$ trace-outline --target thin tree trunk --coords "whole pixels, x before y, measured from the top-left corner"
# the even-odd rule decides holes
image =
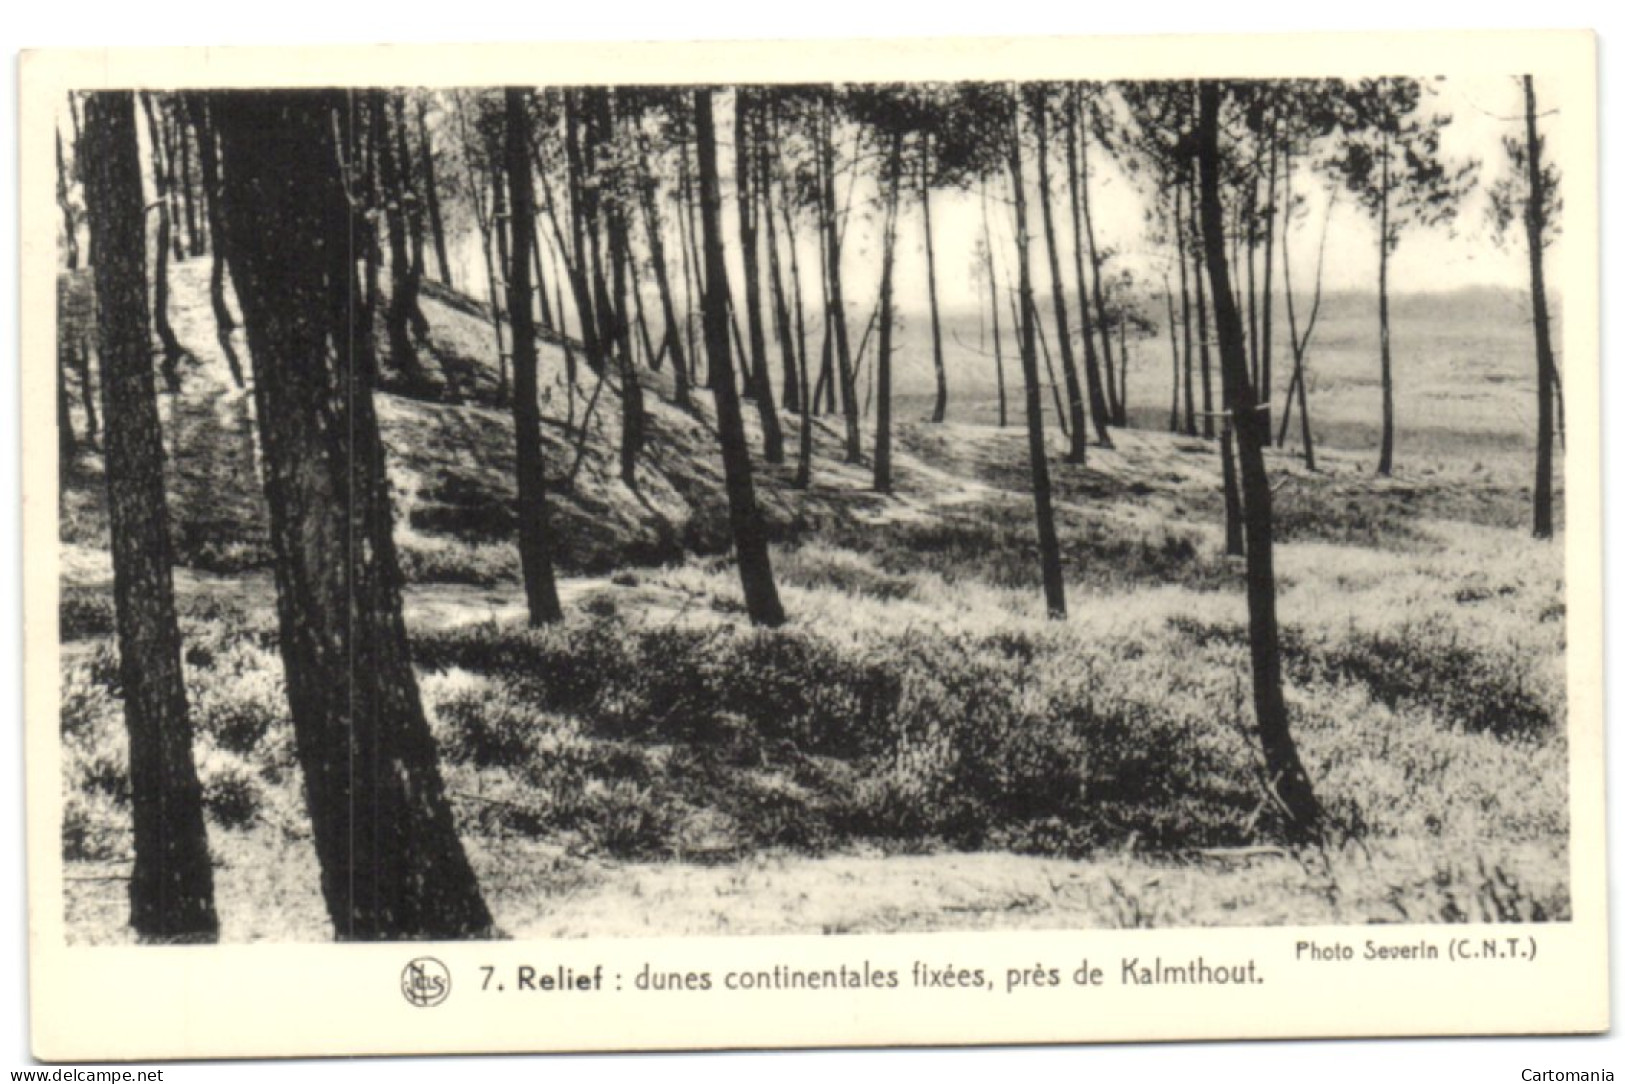
[[[1223,420],[1221,438],[1222,484],[1225,511],[1226,543],[1226,554],[1230,556],[1242,556],[1245,551],[1242,502],[1236,472],[1232,422],[1228,414]]]
[[[1235,303],[1223,246],[1218,135],[1219,84],[1204,81],[1199,92],[1198,154],[1203,245],[1213,294],[1227,405],[1236,430],[1246,531],[1250,647],[1257,728],[1270,791],[1281,804],[1293,834],[1306,839],[1316,831],[1322,812],[1290,732],[1280,673],[1280,649],[1276,610],[1271,493],[1263,455],[1268,436],[1249,380],[1242,325]]]
[[[145,940],[213,941],[217,935],[211,867],[181,662],[181,643],[173,595],[171,542],[167,520],[163,445],[152,373],[146,292],[145,219],[134,106],[131,92],[97,92],[87,95],[82,166],[97,293],[96,324],[106,427],[105,463],[121,683],[127,732],[135,862],[129,885],[132,927]]]
[[[765,524],[755,500],[751,466],[732,368],[727,323],[728,284],[720,224],[720,200],[711,94],[709,88],[694,91],[705,273],[705,329],[729,506],[730,519],[747,611],[754,625],[772,627],[783,624],[785,616],[772,575]]]
[[[403,93],[395,91],[388,95],[392,109],[397,173],[399,180],[396,198],[405,222],[409,249],[409,261],[407,269],[408,315],[413,334],[420,343],[426,341],[429,333],[428,322],[422,311],[420,290],[424,267],[425,231],[423,219],[423,203],[418,194],[409,142]]]
[[[493,924],[455,830],[412,667],[401,610],[401,578],[393,540],[388,483],[370,387],[356,365],[355,325],[349,315],[357,223],[338,175],[332,132],[345,97],[332,91],[222,93],[218,101],[231,258],[257,374],[255,387],[276,566],[279,623],[289,701],[326,904],[340,940],[446,939],[490,936]]]
[[[158,215],[158,226],[154,256],[154,280],[152,304],[155,328],[162,348],[162,369],[166,384],[172,392],[178,390],[180,385],[179,361],[187,355],[179,342],[169,318],[168,262],[171,239],[171,225],[167,187],[167,176],[162,157],[162,139],[150,91],[142,92],[141,100],[147,124],[156,197],[154,206]]]
[[[668,272],[656,180],[649,166],[647,140],[638,140],[640,178],[639,188],[645,227],[666,329],[667,341],[672,354],[675,403],[686,410],[691,406],[688,367],[682,328],[679,324]]]
[[[841,270],[841,243],[836,214],[832,120],[833,104],[825,100],[819,122],[819,156],[821,172],[821,194],[820,211],[825,237],[829,310],[834,330],[836,373],[845,424],[845,462],[852,464],[861,462],[862,456],[857,397],[845,315]]]
[[[445,231],[436,175],[432,140],[427,123],[427,103],[420,97],[416,104],[416,115],[421,166],[425,190],[426,204],[440,282],[448,288],[454,285],[447,249]]]
[[[537,340],[530,297],[530,251],[535,225],[535,199],[528,158],[530,127],[527,91],[512,86],[505,90],[507,171],[513,220],[512,266],[507,280],[512,342],[514,386],[513,414],[516,449],[517,500],[520,556],[530,626],[535,627],[559,621],[563,617],[553,570],[551,536],[547,519],[545,459],[539,429]]]
[[[224,286],[227,262],[227,240],[220,205],[220,179],[216,138],[206,96],[198,92],[186,92],[183,100],[196,137],[211,255],[209,295],[216,326],[217,339],[227,360],[233,381],[239,389],[244,388],[244,375],[241,363],[231,341],[231,332],[238,326],[225,300]]]
[[[1107,375],[1106,400],[1110,406],[1113,420],[1119,425],[1125,424],[1120,391],[1112,387],[1110,377],[1113,367],[1109,333],[1110,324],[1102,284],[1102,271],[1103,261],[1096,243],[1089,193],[1088,134],[1086,128],[1080,135],[1078,150],[1079,161],[1078,204],[1081,210],[1092,275],[1092,290],[1096,317],[1095,324],[1100,330],[1102,347],[1101,363]],[[1082,292],[1082,279],[1080,275],[1079,305],[1086,310],[1088,303]],[[1084,318],[1084,334],[1089,334],[1089,320]]]
[[[994,351],[999,409],[999,428],[1005,428],[1008,423],[1007,399],[1003,359],[999,309],[999,293],[988,211],[986,187],[984,183],[982,190],[983,237],[989,285]]]
[[[1179,419],[1180,357],[1176,329],[1174,304],[1168,275],[1164,273],[1163,278],[1167,303],[1169,340],[1172,363],[1171,398],[1168,428],[1170,433],[1177,433],[1179,429]]]
[[[920,188],[927,270],[927,282],[930,311],[936,393],[931,419],[935,424],[945,421],[948,399],[947,377],[943,350],[938,298],[934,239],[931,215],[929,173],[931,162],[930,139],[928,134],[923,137],[920,177]]]
[[[1388,148],[1385,138],[1381,154],[1381,204],[1379,216],[1379,314],[1382,403],[1382,430],[1378,474],[1382,476],[1390,476],[1392,472],[1394,436],[1394,414],[1388,295],[1388,271],[1390,247],[1388,196],[1389,175]]]
[[[1065,301],[1065,286],[1061,271],[1060,256],[1054,231],[1048,160],[1049,156],[1046,112],[1047,106],[1042,89],[1029,93],[1029,111],[1037,141],[1038,193],[1050,273],[1052,299],[1064,380],[1066,385],[1070,444],[1066,462],[1080,465],[1086,462],[1087,422],[1084,412],[1083,395],[1071,346],[1071,332]],[[1099,389],[1098,368],[1090,381],[1090,409],[1099,443],[1104,446],[1110,445],[1106,413]],[[1092,351],[1092,346],[1086,341],[1086,351]]]
[[[744,306],[749,339],[749,355],[741,361],[745,371],[746,394],[755,398],[764,441],[764,457],[769,464],[784,462],[784,444],[768,370],[762,312],[761,282],[756,223],[757,214],[752,179],[752,113],[754,105],[746,88],[737,86],[734,93],[735,185],[744,281]]]
[[[880,288],[879,339],[875,371],[877,384],[876,427],[873,486],[877,492],[888,493],[892,491],[892,387],[893,271],[901,179],[903,136],[900,129],[893,133],[888,172],[887,201],[882,242],[882,275]]]
[[[1181,289],[1184,377],[1184,400],[1185,408],[1184,431],[1187,436],[1197,436],[1197,427],[1193,377],[1194,367],[1194,354],[1191,299],[1189,285],[1189,265],[1185,243],[1188,227],[1182,211],[1185,187],[1179,184],[1175,189],[1175,230],[1178,254]]]
[[[376,88],[369,93],[367,122],[374,138],[383,206],[389,235],[390,295],[385,315],[390,361],[412,392],[425,395],[428,390],[426,377],[421,367],[411,331],[421,314],[414,315],[417,305],[404,208],[405,190],[396,159],[396,150],[391,133],[387,92]]]
[[[204,248],[194,194],[194,187],[191,145],[186,124],[182,120],[181,103],[176,99],[172,112],[175,140],[180,152],[179,173],[179,182],[183,205],[188,255],[195,258],[203,254]]]
[[[1277,210],[1276,195],[1279,160],[1279,142],[1276,136],[1276,125],[1272,120],[1270,160],[1266,197],[1266,213],[1264,239],[1263,295],[1261,300],[1262,320],[1260,343],[1262,380],[1262,396],[1267,430],[1271,419],[1273,399],[1273,275]]]
[[[1546,180],[1541,171],[1542,140],[1536,126],[1536,98],[1531,74],[1523,75],[1528,178],[1528,193],[1525,220],[1531,272],[1531,285],[1537,368],[1537,444],[1533,536],[1542,539],[1551,538],[1554,532],[1553,492],[1553,410],[1557,381],[1546,294],[1543,256],[1546,213]]]
[[[767,228],[767,249],[769,257],[769,285],[775,334],[780,344],[783,369],[783,379],[781,399],[786,412],[800,412],[800,383],[797,373],[798,365],[789,303],[786,296],[780,260],[778,234],[774,212],[774,192],[768,155],[765,150],[765,138],[758,138],[757,170],[758,174],[757,196]]]
[[[1199,202],[1193,192],[1191,200],[1191,211],[1197,247],[1192,253],[1195,269],[1196,316],[1202,389],[1202,429],[1204,438],[1212,439],[1215,435],[1215,407],[1212,391],[1211,339],[1207,308],[1207,291],[1201,271],[1202,252],[1207,242],[1206,223],[1201,219]],[[1222,255],[1224,239],[1222,233],[1216,238]],[[1233,295],[1230,304],[1236,304]]]
[[[65,243],[65,255],[66,269],[71,272],[78,268],[80,256],[77,213],[70,197],[71,181],[64,154],[61,133],[59,129],[55,133],[56,164],[57,174],[56,199],[63,218],[63,235]]]
[[[1020,353],[1024,382],[1030,466],[1035,507],[1041,571],[1048,617],[1064,621],[1067,612],[1064,583],[1050,490],[1035,337],[1036,316],[1029,262],[1029,239],[1021,154],[1018,108],[1012,102],[1006,151],[1015,201],[1019,307]]]

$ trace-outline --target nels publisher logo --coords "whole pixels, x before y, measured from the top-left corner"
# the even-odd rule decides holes
[[[432,957],[421,957],[408,962],[401,976],[401,992],[408,1002],[416,1007],[431,1007],[439,1005],[449,996],[451,981],[449,972],[443,963]]]

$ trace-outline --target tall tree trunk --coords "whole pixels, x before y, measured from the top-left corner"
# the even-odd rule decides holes
[[[694,94],[705,276],[704,316],[707,345],[733,537],[747,611],[753,624],[775,628],[786,620],[773,578],[765,525],[755,500],[751,466],[731,361],[728,327],[728,286],[720,223],[720,198],[711,93],[710,89],[697,89]]]
[[[1090,263],[1092,290],[1096,318],[1094,322],[1099,329],[1102,349],[1100,357],[1107,379],[1105,398],[1110,408],[1113,421],[1120,426],[1125,424],[1120,390],[1112,386],[1113,363],[1110,340],[1110,323],[1102,283],[1103,259],[1097,247],[1089,194],[1088,132],[1086,127],[1080,134],[1078,144],[1079,172],[1077,202],[1081,210]],[[1083,284],[1080,274],[1079,285],[1079,307],[1087,310],[1088,302],[1082,292]],[[1089,335],[1089,319],[1084,319],[1084,334]]]
[[[790,307],[785,291],[779,251],[778,234],[774,212],[774,189],[770,169],[769,156],[765,149],[765,133],[759,130],[757,164],[758,181],[757,190],[758,199],[767,228],[767,248],[769,259],[769,284],[775,334],[780,344],[783,369],[782,402],[786,412],[800,412],[800,383],[797,374],[798,367]]]
[[[166,383],[172,392],[180,387],[179,361],[187,355],[177,338],[169,317],[168,265],[171,240],[171,224],[167,186],[167,172],[164,167],[162,151],[163,141],[150,92],[143,92],[141,98],[148,129],[152,171],[156,195],[154,206],[159,217],[154,257],[154,282],[152,303],[155,327],[162,349],[162,368]]]
[[[1541,171],[1542,139],[1537,130],[1536,98],[1531,74],[1523,75],[1528,179],[1528,202],[1524,213],[1531,273],[1531,286],[1537,367],[1537,445],[1534,499],[1534,537],[1542,539],[1552,538],[1554,530],[1553,499],[1553,452],[1554,402],[1557,380],[1545,286],[1543,254],[1546,219],[1546,180]]]
[[[484,183],[479,177],[476,162],[481,150],[470,132],[462,101],[458,99],[457,110],[465,167],[465,180],[475,214],[486,278],[489,315],[495,341],[499,372],[497,398],[499,403],[505,403],[510,395],[507,364],[508,353],[504,342],[502,314],[498,291],[496,266],[493,252],[497,225],[487,210],[483,195]]]
[[[983,239],[988,273],[995,364],[999,409],[999,428],[1005,428],[1008,422],[1007,396],[1003,360],[999,307],[999,292],[988,210],[986,187],[984,183],[982,190]]]
[[[834,169],[833,104],[825,98],[818,125],[821,184],[820,215],[824,232],[827,267],[828,307],[834,331],[834,356],[846,435],[844,460],[850,464],[860,463],[862,458],[857,397],[845,314],[841,269],[841,240],[837,222]]]
[[[59,466],[59,479],[65,481],[71,475],[74,462],[77,456],[78,446],[74,431],[66,375],[70,346],[59,344],[56,368],[56,395]]]
[[[1090,397],[1091,413],[1104,444],[1109,443],[1104,424],[1113,420],[1114,411],[1110,365],[1108,360],[1104,395],[1099,360],[1094,343],[1094,321],[1091,316],[1088,288],[1089,281],[1084,269],[1085,252],[1083,230],[1085,201],[1088,197],[1081,190],[1079,171],[1079,116],[1078,95],[1075,88],[1071,93],[1066,132],[1067,140],[1066,153],[1073,239],[1073,252],[1080,320],[1080,337],[1084,352],[1084,366]],[[1102,322],[1101,329],[1104,343],[1106,329]],[[1095,273],[1098,278],[1099,269],[1096,265]]]
[[[492,922],[454,827],[408,652],[384,458],[369,386],[353,363],[355,326],[348,316],[357,225],[338,174],[332,132],[344,95],[331,91],[225,92],[218,105],[224,168],[224,204],[246,331],[257,369],[255,386],[275,554],[280,636],[291,712],[327,907],[339,938],[347,940],[443,939],[490,936]]]
[[[179,182],[183,205],[188,254],[194,258],[202,255],[204,248],[194,196],[194,187],[191,145],[187,127],[181,116],[181,104],[178,100],[174,102],[173,117],[176,143],[180,151]]]
[[[666,340],[672,355],[675,403],[686,410],[691,404],[688,370],[682,326],[678,320],[668,272],[656,180],[650,168],[646,141],[640,138],[638,143],[639,153],[639,190],[646,233],[666,330]]]
[[[175,264],[183,263],[185,257],[185,250],[182,243],[183,221],[179,192],[180,184],[177,175],[176,125],[168,99],[158,99],[156,106],[159,130],[163,141],[163,158],[169,213],[172,259]]]
[[[547,519],[545,457],[540,438],[537,341],[530,294],[530,249],[535,233],[535,200],[529,161],[530,121],[526,90],[509,86],[505,91],[507,171],[513,220],[512,266],[508,276],[508,295],[512,340],[514,389],[513,410],[515,440],[520,557],[530,625],[534,627],[556,622],[563,617],[553,571],[551,538]]]
[[[784,461],[783,436],[774,400],[768,369],[762,313],[761,282],[756,223],[757,214],[752,179],[752,117],[755,104],[746,88],[738,86],[735,90],[734,128],[735,142],[735,179],[740,241],[744,279],[744,306],[749,339],[749,357],[743,360],[747,396],[754,396],[763,433],[765,460],[773,465]]]
[[[1237,477],[1233,436],[1233,426],[1230,418],[1227,414],[1222,423],[1221,442],[1222,490],[1225,510],[1226,552],[1227,556],[1242,556],[1245,550],[1243,518],[1244,514]]]
[[[1212,439],[1215,435],[1215,406],[1213,398],[1211,355],[1211,326],[1208,319],[1207,294],[1201,263],[1207,240],[1207,225],[1201,215],[1200,203],[1193,191],[1191,199],[1191,210],[1197,249],[1191,253],[1195,268],[1196,315],[1202,390],[1202,431],[1205,438]],[[1222,232],[1215,238],[1222,257],[1224,240]],[[1231,305],[1236,305],[1232,294]],[[1222,217],[1219,225],[1222,231]]]
[[[1385,138],[1381,154],[1381,203],[1379,215],[1379,312],[1382,401],[1382,430],[1378,474],[1382,476],[1390,476],[1392,472],[1394,436],[1394,413],[1388,296],[1388,270],[1391,245],[1389,222],[1388,194],[1389,178],[1388,146]]]
[[[1326,239],[1329,232],[1331,209],[1328,205],[1321,236],[1312,304],[1303,334],[1299,336],[1290,269],[1290,227],[1281,231],[1281,259],[1288,318],[1289,339],[1293,354],[1293,372],[1282,419],[1282,425],[1277,444],[1283,445],[1290,420],[1293,392],[1297,394],[1301,433],[1306,469],[1315,471],[1314,449],[1307,398],[1306,351],[1320,312]],[[1283,202],[1289,209],[1292,205],[1292,151],[1289,143],[1285,149]]]
[[[947,377],[943,350],[938,298],[934,238],[931,215],[930,184],[931,151],[929,133],[923,137],[920,177],[920,196],[922,211],[926,259],[928,295],[930,312],[936,394],[931,419],[935,424],[945,421],[948,399]]]
[[[877,492],[888,493],[892,491],[892,404],[893,272],[898,211],[900,199],[903,137],[899,129],[892,134],[889,160],[885,218],[882,242],[882,273],[880,291],[878,350],[875,369],[877,386],[876,427],[873,486]]]
[[[1266,197],[1266,214],[1263,244],[1264,252],[1261,337],[1259,347],[1261,355],[1262,385],[1266,430],[1271,422],[1273,398],[1273,273],[1274,243],[1277,215],[1277,189],[1279,158],[1279,141],[1276,137],[1276,124],[1272,120],[1270,159]]]
[[[391,363],[411,391],[422,395],[428,391],[427,382],[418,357],[411,330],[421,314],[414,315],[417,309],[416,287],[409,250],[409,240],[404,209],[405,190],[400,171],[397,167],[395,144],[391,133],[387,91],[376,89],[369,93],[367,122],[374,138],[384,212],[388,227],[389,245],[390,294],[385,316]]]
[[[389,93],[389,102],[392,109],[397,173],[399,180],[396,200],[405,222],[409,249],[407,284],[409,297],[408,316],[413,333],[419,342],[426,342],[429,332],[429,325],[422,311],[420,289],[424,271],[425,236],[423,202],[418,193],[409,141],[404,96],[399,90]]]
[[[1037,141],[1038,193],[1050,272],[1051,288],[1059,351],[1066,388],[1070,438],[1067,462],[1081,465],[1086,461],[1087,427],[1083,404],[1083,395],[1071,346],[1071,331],[1065,301],[1065,288],[1055,234],[1050,191],[1047,104],[1042,88],[1029,91],[1029,112]],[[1106,414],[1099,388],[1098,368],[1090,379],[1090,409],[1099,443],[1104,446],[1110,445]],[[1086,338],[1086,350],[1092,353],[1092,347]]]
[[[1256,394],[1248,379],[1244,336],[1225,260],[1219,172],[1218,119],[1221,88],[1209,80],[1200,84],[1197,140],[1203,245],[1214,303],[1225,394],[1236,431],[1246,529],[1250,646],[1258,733],[1270,792],[1279,800],[1294,835],[1306,839],[1316,831],[1322,813],[1290,732],[1280,673],[1280,650],[1276,611],[1271,494],[1263,453],[1269,433],[1257,408]]]
[[[65,158],[61,133],[59,128],[55,134],[56,167],[57,173],[56,199],[63,218],[63,237],[65,244],[65,257],[66,269],[71,272],[78,269],[80,254],[78,236],[78,216],[70,195],[71,180]]]
[[[1163,277],[1168,316],[1168,329],[1172,366],[1171,399],[1168,427],[1170,433],[1177,433],[1179,429],[1179,419],[1180,357],[1176,327],[1176,317],[1168,274],[1164,273]]]
[[[184,93],[184,102],[197,142],[211,259],[209,294],[216,327],[217,339],[227,360],[233,381],[238,388],[244,388],[244,376],[240,360],[231,341],[231,332],[238,326],[225,300],[224,286],[227,262],[226,254],[227,240],[220,205],[220,175],[215,131],[210,116],[207,97],[196,91]]]
[[[1041,572],[1048,616],[1053,619],[1065,619],[1067,610],[1058,539],[1054,521],[1044,435],[1042,398],[1037,363],[1035,336],[1036,315],[1029,261],[1029,241],[1019,125],[1019,110],[1012,101],[1006,151],[1015,203],[1018,278],[1020,355],[1023,374],[1030,463],[1037,527]]]
[[[416,104],[416,116],[420,158],[420,167],[424,182],[426,205],[437,264],[439,281],[448,288],[454,285],[447,249],[445,231],[436,175],[433,145],[427,122],[427,103],[420,97]]]
[[[146,291],[145,218],[133,97],[129,92],[96,92],[87,96],[82,169],[94,260],[97,306],[96,322],[106,429],[106,474],[121,682],[128,739],[135,861],[130,880],[131,925],[141,937],[157,940],[213,941],[217,934],[212,875],[181,662],[181,644],[173,596],[171,543],[167,520],[163,445],[152,373]]]
[[[1197,425],[1194,392],[1194,355],[1191,296],[1189,286],[1189,263],[1185,244],[1188,226],[1182,211],[1185,186],[1175,185],[1175,230],[1180,274],[1183,336],[1184,390],[1184,431],[1187,436],[1197,436]]]

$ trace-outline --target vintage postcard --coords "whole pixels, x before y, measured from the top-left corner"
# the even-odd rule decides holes
[[[22,58],[23,393],[30,990],[34,1053],[61,1060],[1591,1032],[1609,1023],[1603,772],[1596,41],[1586,32],[1111,39],[35,52]]]

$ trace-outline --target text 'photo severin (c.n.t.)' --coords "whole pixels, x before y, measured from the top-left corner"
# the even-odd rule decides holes
[[[117,1058],[1587,1031],[1607,1026],[1602,754],[1595,43],[1587,33],[30,53],[23,62],[24,389],[29,831],[34,1040],[40,1056]]]

